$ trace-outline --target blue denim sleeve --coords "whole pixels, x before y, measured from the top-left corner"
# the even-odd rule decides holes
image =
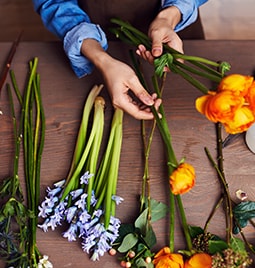
[[[63,42],[65,52],[69,59],[73,70],[78,77],[81,77],[91,73],[93,69],[93,64],[85,57],[80,53],[82,42],[83,40],[89,38],[97,40],[106,51],[107,47],[107,40],[105,34],[99,26],[91,23],[89,16],[80,8],[76,0],[33,0],[35,10],[39,13],[44,24],[47,29],[59,37]]]
[[[165,8],[171,6],[176,6],[180,11],[182,15],[182,18],[179,24],[176,26],[175,31],[177,32],[184,29],[196,20],[198,13],[198,7],[208,1],[206,0],[162,0],[161,3],[162,8]]]

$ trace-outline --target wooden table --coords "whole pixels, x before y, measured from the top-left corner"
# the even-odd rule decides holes
[[[37,56],[39,60],[38,71],[41,77],[41,87],[46,118],[46,137],[41,169],[41,195],[43,199],[46,187],[63,178],[67,175],[79,125],[83,106],[87,95],[92,86],[104,82],[96,70],[92,75],[79,79],[74,75],[64,54],[60,42],[53,43],[20,43],[11,68],[15,71],[20,88],[24,85],[27,72],[27,62]],[[195,167],[197,176],[195,187],[188,193],[183,196],[183,203],[187,214],[188,224],[203,226],[220,192],[218,179],[204,152],[204,146],[208,147],[211,153],[215,155],[215,127],[194,109],[194,101],[201,93],[175,74],[169,74],[164,92],[163,100],[172,135],[174,149],[178,159],[184,157]],[[118,194],[126,200],[117,208],[117,216],[124,222],[131,222],[137,217],[143,170],[142,146],[140,132],[140,122],[125,114],[124,121],[124,135],[118,183]],[[186,54],[201,56],[216,60],[226,60],[232,65],[231,73],[238,73],[250,75],[254,74],[255,68],[255,41],[184,41]],[[42,253],[49,256],[55,267],[70,267],[74,268],[89,267],[120,267],[117,259],[106,255],[98,262],[91,262],[87,254],[82,252],[79,242],[70,243],[60,235],[65,230],[60,228],[53,232],[44,233],[38,229],[38,245]],[[247,148],[242,135],[224,150],[224,165],[231,195],[235,198],[235,190],[240,189],[246,191],[250,200],[255,200],[255,185],[253,181],[255,173],[254,156]],[[12,125],[6,91],[4,86],[1,95],[0,107],[3,113],[0,117],[0,176],[1,180],[11,174],[13,152]],[[154,139],[150,160],[151,194],[157,201],[167,202],[168,191],[164,153],[160,135],[156,132]],[[160,220],[154,224],[154,229],[157,235],[158,242],[155,251],[168,244],[168,224],[166,220]],[[224,214],[220,209],[212,221],[209,230],[217,235],[224,235]],[[129,62],[128,49],[121,43],[110,43],[109,51],[112,55]],[[0,64],[3,65],[12,43],[0,43]],[[107,102],[105,114],[107,128],[113,109],[105,88],[103,94]],[[181,230],[177,227],[176,236],[176,249],[183,247],[183,241]],[[255,243],[254,230],[249,226],[244,230],[251,242]],[[151,67],[146,64],[145,72],[149,79],[152,73]]]

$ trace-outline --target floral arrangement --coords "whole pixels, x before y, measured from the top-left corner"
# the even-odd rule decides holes
[[[11,73],[13,87],[21,108],[20,123],[18,127],[14,109],[13,99],[9,84],[7,88],[9,93],[13,120],[15,151],[13,174],[0,185],[1,206],[0,215],[0,257],[6,261],[7,267],[39,267],[49,268],[53,267],[47,256],[40,253],[36,243],[36,228],[40,227],[43,231],[54,230],[64,223],[67,227],[62,236],[70,242],[80,239],[82,250],[90,255],[91,260],[96,261],[107,252],[111,255],[119,254],[121,267],[158,268],[170,267],[177,268],[206,268],[212,267],[241,268],[248,267],[253,263],[250,255],[255,253],[254,246],[248,242],[242,230],[250,221],[255,226],[251,219],[255,216],[255,202],[245,200],[245,193],[240,192],[240,201],[237,205],[231,198],[225,173],[224,172],[222,131],[226,131],[231,136],[246,131],[255,121],[255,82],[253,77],[239,74],[225,75],[230,68],[227,62],[216,62],[198,57],[185,55],[165,46],[163,55],[155,60],[155,73],[152,79],[154,91],[163,99],[163,92],[166,75],[165,66],[171,71],[180,75],[203,94],[196,101],[196,110],[216,125],[217,157],[215,161],[205,146],[205,152],[218,177],[222,192],[207,220],[204,227],[188,225],[181,195],[186,194],[194,187],[196,175],[195,168],[182,157],[179,161],[175,155],[170,132],[162,103],[158,111],[151,107],[155,119],[148,128],[148,122],[141,122],[144,160],[144,171],[141,190],[140,213],[133,223],[122,223],[116,216],[116,208],[123,200],[116,192],[117,187],[119,163],[121,154],[123,113],[119,108],[114,110],[106,148],[102,146],[104,131],[104,111],[105,101],[100,95],[103,85],[95,85],[86,100],[70,168],[65,179],[55,182],[52,187],[48,187],[43,200],[40,204],[40,165],[44,141],[45,121],[40,93],[39,76],[36,72],[38,58],[30,63],[28,83],[22,98],[12,71]],[[158,128],[165,146],[167,176],[166,184],[169,188],[169,206],[151,198],[150,189],[149,159],[154,131]],[[152,47],[147,36],[127,23],[117,19],[111,21],[120,27],[111,29],[120,39],[135,46],[143,43],[148,50]],[[157,241],[152,223],[167,216],[169,217],[169,244],[164,246],[157,252],[153,252],[153,248]],[[226,235],[223,239],[216,234],[208,232],[208,227],[215,212],[220,206],[224,207],[226,219]],[[186,246],[182,249],[175,249],[175,216],[179,213]],[[23,144],[26,193],[27,204],[25,204],[18,173],[21,144]],[[145,88],[149,89],[136,59],[132,54],[133,64],[138,76]],[[203,77],[213,82],[215,86],[209,89],[196,77]],[[18,226],[18,233],[12,226]]]

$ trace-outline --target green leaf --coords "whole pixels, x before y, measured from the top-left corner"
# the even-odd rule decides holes
[[[159,57],[154,60],[155,71],[156,75],[159,75],[157,76],[162,77],[162,76],[164,72],[164,68],[167,67],[165,66],[170,67],[173,61],[173,57],[170,53],[167,53],[163,54],[163,55]]]
[[[130,233],[126,235],[123,240],[120,246],[117,250],[121,253],[124,253],[128,251],[134,247],[138,241],[138,237],[134,233]]]
[[[151,207],[151,222],[154,222],[161,219],[165,217],[168,212],[168,206],[165,204],[161,202],[154,200],[156,199],[151,199],[150,203]]]
[[[133,224],[121,224],[120,228],[119,229],[119,235],[117,239],[115,240],[114,245],[119,244],[121,244],[122,241],[127,234],[131,233],[135,233],[135,229]]]
[[[15,209],[11,201],[9,201],[4,205],[3,209],[3,213],[6,217],[11,216],[13,216],[15,212]]]
[[[221,240],[209,240],[209,252],[210,254],[214,254],[228,248],[228,244],[225,241]]]
[[[148,224],[148,225],[145,236],[143,238],[149,248],[151,248],[155,245],[157,241],[155,233],[153,230],[152,226]]]
[[[146,233],[147,224],[148,220],[148,208],[146,208],[139,216],[136,220],[135,223],[135,227],[139,229],[144,236]]]
[[[238,238],[232,237],[230,241],[231,247],[235,252],[246,252],[245,245],[245,244],[242,240]]]
[[[200,227],[196,226],[190,226],[189,224],[188,229],[189,227],[189,232],[191,236],[191,238],[194,238],[198,236],[199,235],[204,234],[204,230]]]
[[[243,228],[247,225],[249,220],[255,217],[255,202],[253,201],[245,201],[247,202],[242,202],[238,204],[238,205],[234,207],[233,212],[235,220],[237,221],[241,228]],[[235,226],[234,229],[234,233],[238,233],[240,231],[238,226]]]

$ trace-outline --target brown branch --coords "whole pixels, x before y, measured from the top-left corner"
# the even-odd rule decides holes
[[[1,94],[1,90],[4,84],[9,70],[11,65],[12,60],[15,54],[16,50],[18,46],[23,33],[23,31],[21,31],[17,38],[13,43],[10,51],[7,58],[6,63],[0,75],[0,92]]]

